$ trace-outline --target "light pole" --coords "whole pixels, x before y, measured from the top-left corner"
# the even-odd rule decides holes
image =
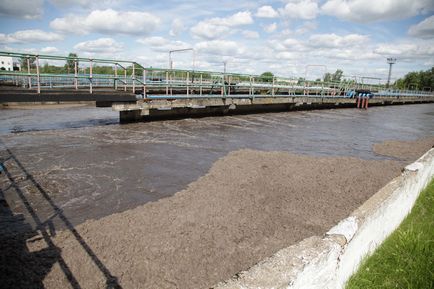
[[[176,52],[192,51],[193,55],[193,71],[195,67],[195,55],[194,48],[185,48],[187,49],[182,49],[170,50],[169,53],[169,67],[171,71],[173,68],[173,63],[171,55]]]
[[[389,65],[389,69],[388,78],[386,86],[386,88],[389,88],[390,84],[391,75],[392,69],[392,65],[395,64],[397,59],[395,58],[389,57],[388,59],[387,57],[387,62]]]

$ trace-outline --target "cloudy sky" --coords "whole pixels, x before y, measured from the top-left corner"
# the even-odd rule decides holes
[[[145,66],[168,68],[168,50],[193,47],[196,54],[196,69],[223,71],[223,61],[227,62],[227,71],[259,74],[265,71],[271,71],[280,76],[304,76],[307,69],[308,78],[315,78],[326,70],[332,72],[339,68],[344,70],[345,75],[356,75],[386,78],[388,67],[385,58],[392,56],[398,59],[394,69],[394,77],[399,77],[410,71],[428,69],[434,65],[434,0],[283,0],[279,1],[213,0],[204,1],[178,0],[141,1],[136,0],[0,0],[0,49],[48,54],[63,55],[74,52],[83,57],[101,57],[134,60]],[[178,53],[173,56],[175,68],[192,68],[191,52]]]

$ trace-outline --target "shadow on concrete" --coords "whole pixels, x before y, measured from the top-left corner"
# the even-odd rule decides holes
[[[58,263],[65,276],[72,288],[77,289],[82,288],[62,256],[61,251],[51,239],[57,234],[51,218],[45,221],[41,220],[19,184],[24,181],[45,199],[54,211],[53,216],[58,217],[78,242],[87,255],[103,274],[106,280],[106,289],[118,289],[122,288],[119,284],[117,278],[111,274],[107,268],[96,255],[63,213],[62,209],[57,206],[43,187],[37,182],[16,157],[11,150],[0,141],[5,148],[6,156],[0,160],[1,170],[1,177],[5,177],[8,182],[8,187],[0,191],[0,288],[44,288],[43,281],[55,263]],[[10,190],[16,193],[36,225],[35,230],[25,220],[23,216],[14,214],[6,200],[3,194]],[[46,248],[30,253],[26,243],[42,239],[46,242]],[[21,178],[17,178],[7,169],[12,165],[21,173]]]

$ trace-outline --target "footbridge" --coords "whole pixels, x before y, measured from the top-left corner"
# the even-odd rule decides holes
[[[382,84],[367,84],[355,79],[336,82],[312,81],[273,76],[253,75],[193,70],[147,68],[134,61],[28,54],[9,52],[0,52],[0,56],[7,57],[19,63],[14,70],[0,70],[0,103],[23,102],[61,102],[94,101],[97,106],[111,106],[115,111],[119,111],[121,121],[133,121],[145,118],[217,113],[217,114],[238,113],[265,110],[282,110],[337,107],[355,107],[358,103],[357,98],[363,98],[370,105],[404,104],[434,102],[434,94],[430,91],[386,89]]]

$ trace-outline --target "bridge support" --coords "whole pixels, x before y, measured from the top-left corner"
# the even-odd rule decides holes
[[[131,110],[127,111],[120,111],[120,121],[121,123],[134,122],[140,121],[141,117],[142,117],[141,112],[140,110]]]

